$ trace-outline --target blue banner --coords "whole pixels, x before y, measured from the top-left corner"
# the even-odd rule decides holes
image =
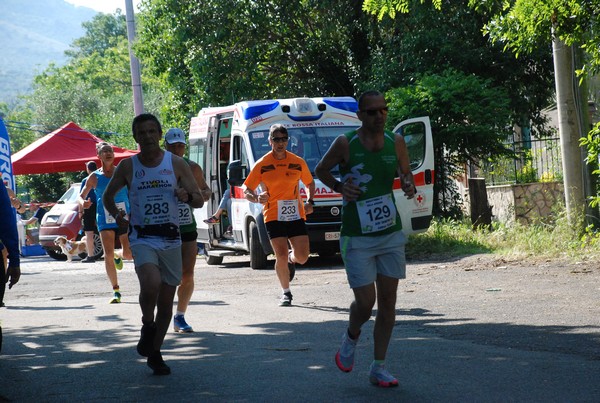
[[[2,178],[3,183],[9,188],[16,191],[11,160],[11,154],[10,143],[8,133],[6,127],[2,118],[0,116],[0,171]]]

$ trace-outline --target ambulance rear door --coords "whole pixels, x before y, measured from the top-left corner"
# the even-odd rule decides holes
[[[198,163],[203,171],[206,182],[213,192],[211,199],[205,203],[203,207],[199,209],[194,209],[194,216],[197,224],[198,242],[206,244],[210,244],[214,238],[214,229],[203,221],[213,215],[217,209],[220,200],[217,183],[219,175],[218,171],[219,161],[218,136],[217,136],[219,120],[216,115],[192,118],[190,133],[190,159]]]
[[[402,222],[403,231],[407,235],[426,231],[429,227],[432,217],[434,173],[434,153],[431,126],[429,117],[420,117],[403,121],[394,128],[393,132],[404,137],[408,150],[411,168],[417,190],[415,197],[408,200],[402,191],[399,179],[394,182],[394,194],[397,206]]]

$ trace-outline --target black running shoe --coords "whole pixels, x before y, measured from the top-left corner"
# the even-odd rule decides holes
[[[282,296],[280,300],[279,306],[291,306],[293,297],[292,296],[291,292],[285,292]]]
[[[170,368],[164,361],[160,352],[161,351],[156,351],[149,356],[147,360],[147,364],[153,371],[154,375],[169,375],[171,372]]]
[[[141,331],[141,336],[139,341],[137,345],[137,351],[141,356],[148,357],[151,355],[154,350],[153,343],[154,345],[154,339],[156,332],[156,325],[153,321],[151,324],[143,324]]]

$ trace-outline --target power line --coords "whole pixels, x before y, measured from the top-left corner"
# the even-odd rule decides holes
[[[15,129],[41,133],[46,134],[50,133],[58,129],[63,126],[59,126],[54,129],[50,130],[42,130],[35,127],[43,127],[44,125],[32,123],[16,121],[8,120],[4,120],[6,127]],[[114,136],[128,136],[131,134],[124,134],[116,132],[112,132],[96,130],[93,131],[82,128],[82,130],[91,133],[100,137],[103,135]],[[65,130],[77,131],[81,130],[70,128],[65,128]]]

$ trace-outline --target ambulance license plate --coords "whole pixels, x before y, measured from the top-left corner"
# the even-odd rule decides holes
[[[325,232],[325,240],[328,241],[339,240],[340,238],[340,232]]]

